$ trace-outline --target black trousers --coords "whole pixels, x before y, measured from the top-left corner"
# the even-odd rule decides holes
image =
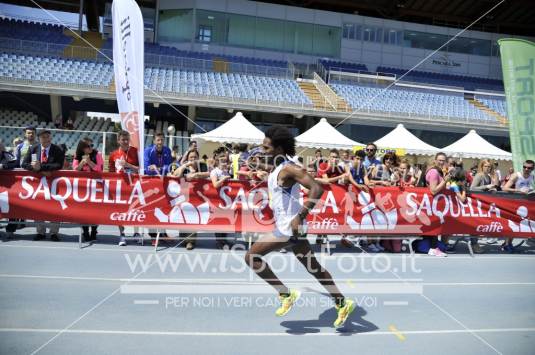
[[[13,233],[17,230],[20,224],[18,223],[8,223],[6,226],[6,232]],[[24,220],[20,219],[9,219],[10,222],[24,222]]]
[[[89,226],[82,226],[83,233],[84,235],[88,235],[89,233]],[[96,225],[92,225],[91,228],[91,232],[94,234],[96,234],[98,226]]]

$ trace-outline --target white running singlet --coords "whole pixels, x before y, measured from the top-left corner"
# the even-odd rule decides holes
[[[300,212],[302,205],[300,191],[300,184],[296,183],[289,187],[283,187],[278,185],[278,176],[283,167],[293,163],[286,161],[275,168],[275,170],[268,175],[268,188],[270,207],[273,212],[275,223],[275,229],[273,233],[276,237],[292,237],[291,220]],[[305,231],[306,221],[303,221],[303,231]]]
[[[529,178],[525,178],[521,172],[517,172],[517,178],[515,184],[515,189],[521,190],[523,191],[527,191],[531,190],[533,185],[535,175],[531,174],[527,177]]]

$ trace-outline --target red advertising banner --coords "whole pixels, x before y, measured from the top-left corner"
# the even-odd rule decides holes
[[[216,190],[208,179],[188,182],[183,179],[151,177],[111,173],[86,173],[70,171],[62,171],[45,176],[22,171],[0,171],[0,217],[44,221],[72,222],[82,224],[121,225],[138,225],[191,231],[252,232],[267,232],[273,230],[273,216],[269,206],[269,197],[266,184],[232,180]],[[535,237],[535,202],[533,198],[493,194],[471,194],[465,202],[460,201],[452,192],[444,191],[434,196],[425,188],[378,187],[366,192],[347,186],[333,184],[324,186],[324,193],[321,200],[311,212],[307,221],[308,233],[315,234],[446,235],[457,234],[494,236]]]

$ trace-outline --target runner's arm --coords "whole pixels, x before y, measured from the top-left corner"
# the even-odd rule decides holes
[[[308,198],[304,203],[302,208],[297,217],[301,219],[301,221],[305,220],[310,210],[312,210],[316,204],[320,199],[323,193],[323,187],[309,174],[303,169],[299,167],[292,165],[287,165],[282,171],[283,173],[281,177],[284,182],[284,180],[298,183],[308,190]]]

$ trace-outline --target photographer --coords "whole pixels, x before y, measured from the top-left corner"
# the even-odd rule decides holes
[[[89,138],[85,136],[78,144],[73,161],[73,169],[77,171],[90,172],[103,172],[103,159],[101,154],[97,150],[93,148],[93,141]],[[82,240],[85,242],[91,242],[96,240],[97,231],[98,225],[91,225],[91,233],[89,233],[89,226],[82,226]]]
[[[411,169],[411,165],[407,159],[403,159],[397,168],[394,168],[394,173],[392,177],[392,182],[394,186],[405,187],[415,187],[416,179],[412,175],[410,171]]]
[[[372,186],[392,186],[392,178],[394,173],[394,169],[398,166],[398,159],[397,155],[393,152],[388,152],[383,156],[382,163],[377,165],[372,169],[370,178]]]
[[[196,151],[198,155],[198,146],[196,141],[190,141],[190,143],[188,149],[185,154],[181,157],[180,162],[180,164],[184,164],[187,160],[188,153],[192,151]]]
[[[208,171],[207,165],[199,160],[199,155],[197,150],[190,150],[185,155],[186,159],[184,163],[173,171],[172,176],[178,177],[182,177],[189,181],[189,180],[196,179],[208,178],[210,175]],[[195,248],[196,242],[197,233],[191,233],[185,240],[186,250],[191,250]]]
[[[209,178],[209,174],[206,163],[199,161],[199,155],[197,150],[189,150],[185,156],[185,162],[180,166],[173,172],[172,176],[179,177],[183,177],[188,180],[205,178]]]

